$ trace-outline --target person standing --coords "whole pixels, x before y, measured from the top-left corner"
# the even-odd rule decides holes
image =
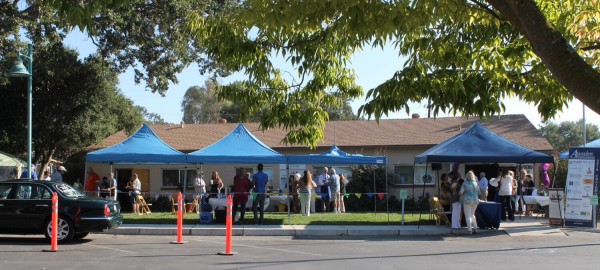
[[[85,184],[85,190],[88,196],[89,195],[94,194],[98,187],[100,183],[100,176],[96,173],[94,171],[92,167],[88,167],[87,169],[87,173],[88,175],[86,180],[84,184]]]
[[[31,179],[34,180],[38,180],[38,177],[36,172],[35,169],[36,166],[33,164],[32,163],[30,170],[31,168]],[[21,174],[20,179],[25,179],[27,178],[28,170],[23,170],[23,172]]]
[[[310,216],[310,212],[311,194],[311,190],[317,187],[316,183],[312,179],[311,173],[306,169],[303,176],[300,181],[300,189],[299,187],[300,196],[301,212],[302,216]]]
[[[502,221],[506,221],[507,213],[509,220],[514,221],[514,213],[511,202],[512,196],[512,191],[516,186],[512,177],[511,177],[507,168],[502,169],[501,177],[496,181],[499,181],[499,194],[502,205],[502,210],[501,217]]]
[[[82,190],[82,185],[80,179],[81,178],[77,178],[73,184],[73,188],[76,189],[76,190],[81,192]]]
[[[252,179],[252,183],[255,193],[257,193],[256,198],[253,202],[252,206],[254,217],[254,224],[262,225],[264,218],[264,208],[266,192],[266,188],[268,181],[268,175],[263,172],[263,164],[258,164],[257,166],[258,172],[253,175]],[[257,212],[257,206],[260,206],[260,219],[258,219]]]
[[[103,177],[99,187],[100,189],[100,197],[106,199],[106,197],[110,195],[109,191],[110,189],[110,185],[106,176]]]
[[[484,200],[482,201],[487,201],[488,191],[488,180],[486,177],[486,176],[485,172],[480,172],[480,178],[477,184],[478,184],[479,190],[479,199]]]
[[[198,172],[194,182],[194,185],[195,193],[200,196],[200,201],[202,201],[205,195],[206,191],[206,184],[203,178],[203,172],[201,171],[199,172]]]
[[[330,176],[328,173],[328,168],[324,167],[321,175],[318,176],[317,181],[316,183],[320,191],[322,203],[321,210],[327,213],[330,208],[329,203],[330,196],[329,198],[329,188],[330,183],[329,180]]]
[[[299,198],[299,191],[300,182],[299,184],[300,178],[301,178],[299,174],[291,174],[288,180],[288,192],[291,196],[291,201],[290,206],[292,210],[290,211],[293,213],[298,213],[300,209]]]
[[[142,214],[139,211],[139,206],[137,196],[140,195],[141,195],[141,182],[139,179],[139,178],[138,174],[134,174],[133,177],[134,179],[132,185],[133,187],[132,194],[134,197],[134,203],[133,205],[134,213]]]
[[[452,221],[451,228],[456,229],[461,229],[461,224],[460,220],[461,218],[461,211],[462,209],[460,201],[460,196],[459,192],[464,181],[460,176],[460,174],[457,170],[450,173],[452,178],[452,182],[451,186],[452,192],[452,196],[451,200],[452,206]]]
[[[224,186],[223,182],[219,175],[218,171],[213,171],[212,174],[211,178],[210,197],[213,198],[221,198],[221,191]]]
[[[66,168],[63,166],[59,166],[57,170],[57,171],[52,174],[51,179],[50,181],[55,182],[63,182],[63,176],[65,172],[67,172]]]
[[[470,234],[477,233],[477,222],[475,216],[476,209],[478,205],[479,201],[479,197],[480,189],[476,180],[475,174],[471,171],[469,171],[466,176],[466,180],[461,187],[460,191],[461,199],[468,230]]]
[[[44,172],[43,170],[42,177],[40,180],[49,181],[51,180],[50,172],[46,170]]]
[[[114,173],[110,173],[109,176],[109,197],[115,201],[117,200],[117,180],[114,176]]]
[[[339,174],[340,180],[340,211],[341,213],[345,213],[345,205],[344,200],[346,192],[346,187],[348,183],[348,181],[344,174]]]
[[[333,203],[334,213],[340,213],[340,179],[339,175],[337,175],[336,171],[333,167],[331,170],[330,182],[331,196],[332,194]]]
[[[248,195],[252,184],[250,180],[247,176],[243,175],[240,170],[240,173],[234,177],[234,181],[233,193],[234,191],[233,200],[233,218],[235,219],[237,212],[239,206],[241,205],[240,216],[238,222],[243,224],[245,214],[246,206],[248,199]]]

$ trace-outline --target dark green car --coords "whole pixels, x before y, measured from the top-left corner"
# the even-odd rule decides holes
[[[43,234],[50,240],[51,230],[52,194],[56,192],[58,196],[58,241],[62,243],[85,237],[91,232],[99,232],[112,228],[117,228],[123,221],[119,203],[115,201],[88,197],[67,184],[57,182],[24,180],[0,181],[0,233],[9,234]]]

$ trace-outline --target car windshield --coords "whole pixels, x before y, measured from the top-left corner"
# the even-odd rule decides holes
[[[73,198],[81,197],[85,197],[85,195],[81,193],[69,185],[64,183],[60,183],[62,184],[56,184],[54,185],[58,192],[60,192],[63,196]]]

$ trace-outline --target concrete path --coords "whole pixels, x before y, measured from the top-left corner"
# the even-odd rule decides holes
[[[425,225],[421,226],[408,225],[404,226],[395,225],[387,226],[321,225],[233,225],[232,236],[261,236],[265,235],[272,236],[392,236],[415,235],[460,235],[468,233],[466,229],[454,230],[446,226]],[[517,216],[514,222],[503,222],[498,230],[478,230],[479,234],[504,232],[511,236],[566,236],[564,229],[548,226],[548,220],[543,218],[521,217]],[[177,225],[125,224],[118,228],[107,231],[106,234],[138,235],[177,235]],[[182,229],[183,235],[206,236],[225,236],[225,224],[199,224],[197,225],[185,225]]]

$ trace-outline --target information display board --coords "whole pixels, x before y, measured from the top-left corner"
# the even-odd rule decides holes
[[[598,173],[600,162],[600,148],[570,148],[569,153],[568,173],[565,190],[566,201],[565,222],[565,226],[574,227],[585,227],[596,228],[596,207],[592,203],[594,196],[598,196]]]

